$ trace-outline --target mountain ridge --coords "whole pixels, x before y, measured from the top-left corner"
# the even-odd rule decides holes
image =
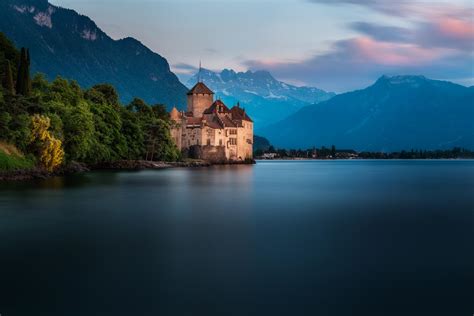
[[[256,123],[257,130],[268,124],[274,123],[282,119],[295,112],[299,109],[310,104],[320,102],[329,99],[336,94],[312,87],[297,87],[277,80],[268,71],[262,70],[255,71],[237,72],[231,69],[224,69],[220,72],[216,72],[206,69],[201,69],[198,73],[193,76],[187,81],[186,85],[190,88],[199,80],[203,81],[207,85],[216,93],[216,97],[221,99],[230,105],[240,102],[241,106],[245,107]]]
[[[367,88],[340,94],[329,100],[318,104],[305,107],[287,118],[263,130],[260,135],[267,137],[275,146],[289,148],[336,145],[338,147],[375,151],[393,151],[407,149],[446,149],[455,146],[474,148],[474,127],[471,122],[474,115],[474,106],[471,105],[474,98],[474,90],[448,81],[433,80],[422,76],[411,76],[382,76],[373,84]]]

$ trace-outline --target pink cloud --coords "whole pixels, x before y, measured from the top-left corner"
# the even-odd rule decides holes
[[[441,52],[439,50],[427,49],[419,47],[413,44],[397,43],[383,42],[377,41],[369,37],[360,37],[351,40],[352,48],[352,54],[365,59],[364,62],[370,62],[385,65],[395,66],[400,65],[410,65],[430,62],[440,56]]]
[[[474,20],[466,21],[451,17],[443,17],[438,23],[440,31],[443,35],[460,39],[464,39],[474,41]]]
[[[366,21],[353,22],[347,25],[361,35],[350,39],[335,41],[330,51],[297,61],[265,61],[251,60],[244,64],[253,69],[268,69],[282,80],[297,81],[335,91],[348,90],[365,86],[383,74],[422,74],[433,78],[466,82],[472,82],[474,78],[474,11],[473,7],[440,2],[366,0],[308,0],[315,3],[321,3],[329,5],[354,5],[363,6],[383,14],[393,16],[404,21],[406,25],[400,26],[377,24]]]

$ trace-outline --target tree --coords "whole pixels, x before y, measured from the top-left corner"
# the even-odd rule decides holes
[[[5,70],[4,87],[7,93],[7,94],[14,95],[15,91],[14,88],[13,75],[10,62],[7,60],[5,64]]]
[[[125,108],[121,108],[121,112],[122,126],[121,133],[124,137],[127,145],[126,148],[127,149],[126,156],[129,159],[139,159],[143,157],[144,153],[145,146],[144,139],[144,131],[141,125],[139,118],[135,113],[130,111]]]
[[[31,120],[31,126],[30,143],[36,150],[42,167],[51,172],[53,171],[62,164],[64,156],[64,151],[62,147],[62,142],[51,135],[49,131],[50,125],[50,117],[35,114]]]
[[[18,70],[16,90],[17,93],[24,96],[28,96],[30,94],[31,90],[30,67],[30,63],[29,50],[23,48],[21,49],[20,60]]]
[[[95,134],[93,146],[94,150],[94,154],[89,157],[92,163],[113,161],[119,159],[127,158],[127,143],[125,137],[121,134],[122,126],[122,119],[120,115],[121,107],[118,98],[118,94],[113,86],[106,84],[97,85],[86,91],[85,96],[86,100],[90,103],[90,110],[93,115]]]
[[[146,160],[152,160],[175,161],[179,159],[179,151],[174,142],[170,134],[170,127],[168,123],[160,119],[156,119],[148,128],[146,136],[146,146],[147,144]]]
[[[169,121],[169,118],[170,120],[169,114],[166,109],[166,106],[161,104],[157,104],[151,107],[151,108],[155,117],[161,119],[165,121]]]
[[[97,103],[104,103],[104,102],[117,108],[120,106],[118,94],[116,90],[112,85],[108,84],[101,84],[93,86],[89,91],[93,91],[98,92],[103,100],[99,101],[100,100],[93,100]]]
[[[26,49],[26,56],[25,60],[26,66],[24,71],[25,89],[25,94],[23,95],[27,96],[31,94],[32,86],[30,72],[30,64],[31,66],[30,54],[29,49]]]

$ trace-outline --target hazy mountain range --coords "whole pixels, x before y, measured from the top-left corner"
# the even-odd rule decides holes
[[[26,47],[30,48],[32,60],[32,71],[45,73],[49,79],[54,79],[58,75],[78,81],[81,86],[86,87],[105,82],[113,84],[117,89],[123,102],[127,103],[134,97],[139,97],[151,104],[162,103],[170,107],[174,105],[184,108],[186,103],[186,88],[170,70],[167,60],[155,53],[133,38],[127,38],[120,40],[114,40],[105,33],[90,19],[71,10],[62,8],[49,4],[47,0],[0,0],[0,31],[5,33],[19,47]]]
[[[313,146],[328,146],[335,145],[340,148],[347,148],[359,150],[372,150],[393,151],[405,149],[436,149],[451,148],[455,146],[474,148],[474,89],[448,82],[428,79],[422,76],[399,76],[391,77],[383,76],[368,88],[338,95],[325,102],[305,107],[289,117],[263,130],[261,135],[266,137],[276,146],[286,148],[305,148]]]
[[[203,68],[201,71],[189,79],[186,85],[191,88],[198,80],[198,77],[215,92],[217,97],[223,100],[227,104],[231,106],[238,102],[246,109],[254,121],[257,130],[283,119],[305,106],[327,100],[336,95],[313,87],[298,87],[276,80],[268,71],[258,71],[236,72],[233,70],[226,69],[218,73]]]

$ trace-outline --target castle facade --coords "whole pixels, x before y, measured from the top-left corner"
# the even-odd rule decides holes
[[[209,89],[203,82],[198,82],[187,94],[187,111],[180,112],[174,107],[170,114],[173,125],[171,130],[171,134],[176,144],[183,152],[187,152],[190,157],[203,159],[211,161],[241,161],[253,158],[253,122],[242,107],[238,104],[229,109],[221,100],[214,100],[214,92]]]

